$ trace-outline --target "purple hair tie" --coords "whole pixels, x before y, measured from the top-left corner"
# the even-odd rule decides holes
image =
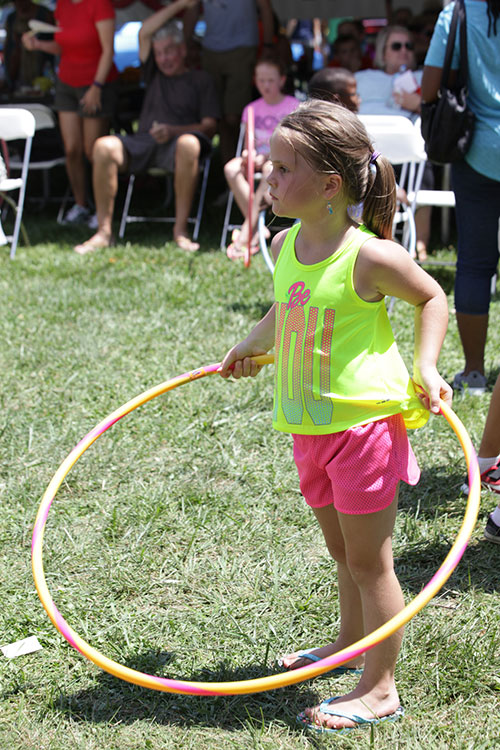
[[[381,154],[380,152],[376,151],[374,151],[371,156],[369,162],[371,164],[375,164],[376,160]]]

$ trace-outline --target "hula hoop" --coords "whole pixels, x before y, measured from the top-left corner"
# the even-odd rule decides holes
[[[255,180],[254,179],[254,147],[255,143],[254,118],[254,110],[250,105],[247,115],[247,150],[248,154],[247,161],[247,179],[249,187],[248,212],[247,215],[248,219],[248,238],[247,245],[245,249],[244,262],[245,268],[249,268],[251,260],[251,247],[253,227],[252,214],[253,209],[254,191]]]
[[[56,472],[43,495],[34,526],[32,542],[32,566],[34,580],[39,597],[49,617],[56,628],[67,641],[84,656],[102,669],[123,680],[148,688],[166,692],[206,696],[248,694],[275,689],[308,680],[348,661],[374,647],[405,624],[424,607],[446,582],[463,555],[478,516],[480,497],[480,476],[476,455],[470,439],[462,423],[454,413],[443,401],[440,405],[442,413],[454,431],[462,447],[467,464],[470,489],[465,513],[461,528],[446,558],[437,571],[421,592],[402,610],[384,625],[345,649],[316,663],[292,671],[254,679],[229,682],[194,682],[160,677],[141,672],[122,665],[105,656],[83,640],[70,626],[56,608],[47,586],[42,559],[44,529],[51,504],[62,482],[72,467],[85,451],[110,427],[133,410],[156,397],[177,387],[217,372],[221,366],[217,363],[191,371],[171,379],[141,394],[113,412],[88,433],[73,449]],[[263,355],[254,359],[260,364],[273,363],[274,355]]]

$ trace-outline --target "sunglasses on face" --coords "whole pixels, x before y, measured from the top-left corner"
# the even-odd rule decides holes
[[[401,50],[403,46],[409,51],[413,50],[414,46],[412,42],[405,42],[405,43],[395,41],[397,42],[393,42],[389,45],[391,50],[396,52]]]

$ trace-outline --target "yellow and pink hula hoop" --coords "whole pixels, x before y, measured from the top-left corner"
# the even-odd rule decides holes
[[[254,165],[255,131],[254,109],[249,105],[247,115],[247,151],[248,155],[247,160],[247,179],[249,187],[248,207],[247,211],[248,229],[248,235],[247,244],[245,248],[244,263],[245,268],[249,268],[251,261],[251,247],[253,236],[253,218],[252,220],[255,183],[254,174],[255,170]]]
[[[441,402],[441,411],[460,441],[467,464],[470,489],[465,513],[461,528],[445,560],[425,587],[403,610],[382,626],[357,642],[337,653],[318,662],[293,671],[247,680],[227,682],[196,682],[166,678],[143,673],[120,664],[103,655],[80,637],[65,620],[56,607],[48,590],[43,567],[43,536],[50,506],[63,480],[80,457],[102,434],[123,417],[145,403],[166,392],[185,384],[217,372],[221,366],[217,363],[191,371],[171,379],[143,393],[116,410],[102,421],[80,441],[62,463],[49,484],[42,498],[34,526],[32,544],[32,566],[34,579],[39,597],[49,617],[56,628],[71,645],[83,655],[102,669],[123,680],[148,688],[165,692],[208,696],[246,694],[266,691],[305,681],[328,671],[356,657],[360,654],[374,647],[404,625],[426,605],[445,583],[461,559],[473,530],[478,514],[480,498],[480,476],[475,452],[470,439],[463,425],[451,409]],[[273,362],[272,354],[256,358],[260,365]]]

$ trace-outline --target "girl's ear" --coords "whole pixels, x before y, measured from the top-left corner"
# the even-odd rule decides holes
[[[327,176],[324,186],[324,195],[325,199],[330,200],[336,196],[341,192],[343,182],[341,176],[337,174],[332,174]]]

